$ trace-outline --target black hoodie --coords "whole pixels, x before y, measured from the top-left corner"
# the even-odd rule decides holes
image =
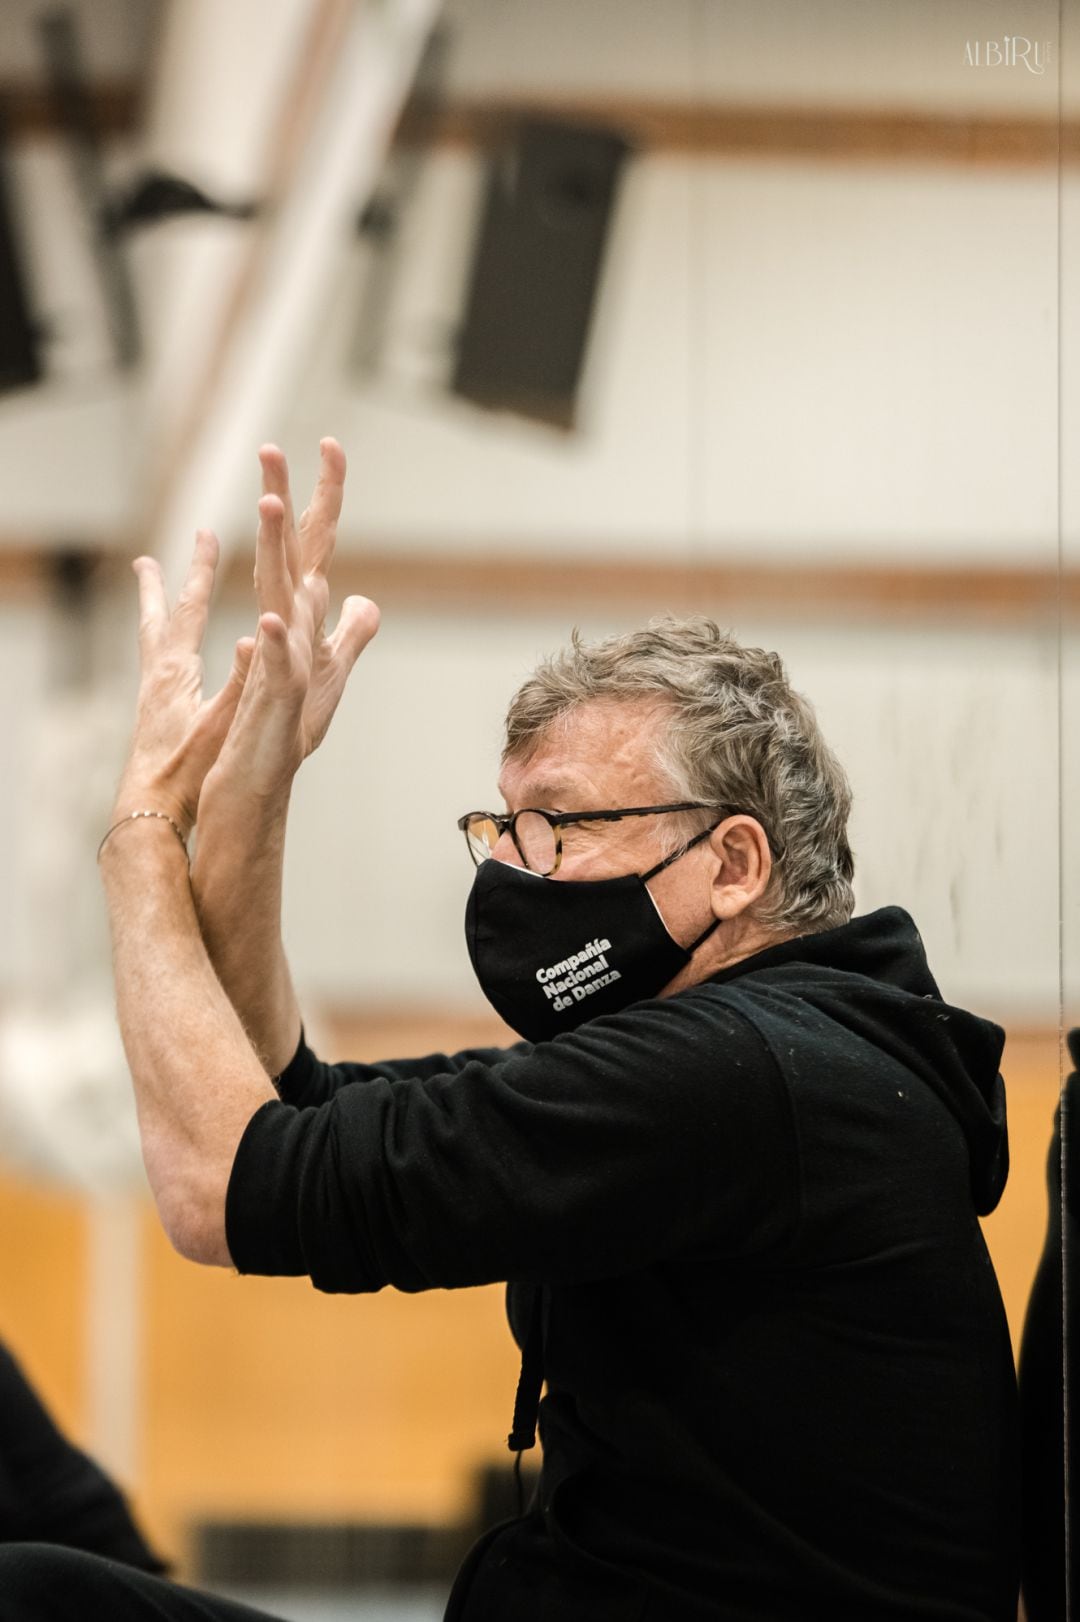
[[[119,1488],[93,1460],[72,1444],[59,1429],[13,1355],[0,1342],[0,1544],[31,1542],[61,1545],[105,1556],[110,1560],[158,1575],[167,1569],[145,1541]]]
[[[447,1615],[486,1622],[694,1622],[700,1618],[1014,1622],[1017,1585],[1015,1386],[1006,1319],[977,1218],[997,1204],[1008,1171],[999,1028],[941,1001],[911,919],[893,908],[766,950],[671,998],[645,1001],[542,1044],[372,1065],[321,1065],[303,1044],[280,1083],[283,1098],[256,1111],[236,1154],[227,1200],[228,1247],[240,1272],[308,1274],[323,1291],[421,1290],[510,1280],[511,1320],[547,1379],[539,1421],[545,1459],[532,1510],[485,1539],[461,1573]],[[514,1421],[518,1441],[529,1420],[528,1368]]]

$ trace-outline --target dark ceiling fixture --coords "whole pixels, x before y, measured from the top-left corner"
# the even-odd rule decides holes
[[[119,196],[114,195],[105,207],[105,222],[113,234],[155,223],[167,218],[196,213],[209,214],[235,219],[248,220],[255,218],[259,211],[255,203],[226,203],[212,198],[189,181],[163,171],[147,171],[141,175]]]
[[[451,390],[481,407],[525,416],[565,430],[575,427],[578,391],[614,206],[622,171],[633,149],[619,132],[544,118],[526,118],[517,123],[491,160]]]

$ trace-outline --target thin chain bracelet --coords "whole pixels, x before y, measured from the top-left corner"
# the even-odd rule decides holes
[[[187,848],[185,836],[180,826],[169,814],[162,811],[149,809],[133,811],[110,827],[106,832],[98,847],[96,860],[100,861],[101,852],[109,839],[120,827],[135,820],[146,818],[160,819],[168,822],[175,832],[186,854]]]

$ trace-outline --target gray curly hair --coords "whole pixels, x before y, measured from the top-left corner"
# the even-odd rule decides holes
[[[735,807],[757,818],[768,836],[775,856],[769,887],[754,910],[759,924],[778,933],[809,933],[846,923],[853,911],[853,859],[846,832],[852,795],[845,773],[823,739],[811,704],[791,687],[779,655],[740,644],[708,618],[663,616],[639,630],[587,643],[575,628],[570,645],[542,662],[512,698],[507,715],[503,761],[528,759],[552,724],[582,702],[654,700],[668,712],[656,740],[656,759],[671,783],[672,797]]]

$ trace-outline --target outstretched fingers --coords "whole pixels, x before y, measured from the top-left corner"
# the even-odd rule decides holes
[[[339,443],[333,438],[324,438],[320,443],[320,468],[313,495],[300,523],[302,565],[305,573],[327,574],[333,556],[338,522],[342,507],[346,466],[345,454]]]
[[[262,613],[258,623],[258,639],[257,648],[265,671],[275,688],[295,687],[300,690],[306,683],[306,672],[297,661],[288,626],[281,616],[274,613]]]
[[[204,529],[197,531],[192,560],[172,616],[172,625],[189,648],[197,651],[201,646],[206,627],[219,555],[219,545],[216,537],[211,530]]]
[[[286,557],[285,534],[286,522],[284,504],[279,496],[272,494],[262,496],[258,504],[259,523],[257,534],[254,582],[259,613],[277,615],[287,624],[291,619],[294,600],[294,588]]]
[[[219,553],[218,541],[210,530],[199,530],[197,534],[191,563],[175,607],[170,616],[162,568],[156,559],[145,555],[137,557],[132,564],[138,583],[139,613],[138,636],[140,651],[144,659],[159,648],[166,638],[189,652],[199,652],[205,632]]]
[[[198,747],[206,770],[216,757],[238,707],[252,661],[255,645],[254,638],[242,638],[236,645],[233,664],[228,677],[218,693],[204,704],[198,725]]]
[[[249,636],[238,639],[235,647],[233,664],[225,686],[234,686],[238,694],[242,690],[251,666],[255,645],[255,638]]]
[[[286,565],[294,588],[301,584],[303,569],[300,544],[295,521],[286,457],[279,447],[273,444],[264,444],[258,452],[262,473],[263,493],[275,495],[281,500],[284,514],[283,539]]]
[[[144,658],[160,643],[168,629],[169,618],[163,573],[156,559],[144,555],[136,558],[131,566],[137,577],[139,611],[138,636],[140,652]]]

